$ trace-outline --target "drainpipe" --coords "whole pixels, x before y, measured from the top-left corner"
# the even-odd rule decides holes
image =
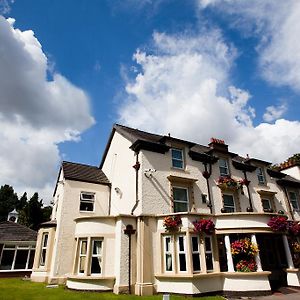
[[[212,205],[210,189],[209,179],[211,175],[211,171],[212,167],[210,162],[209,165],[209,170],[208,172],[207,163],[203,163],[205,168],[205,171],[201,173],[206,180],[208,195],[208,203],[207,205],[210,209],[210,213],[213,214]]]
[[[291,204],[289,200],[288,193],[286,188],[284,185],[283,189],[284,189],[285,196],[287,200],[289,212],[292,219],[294,222],[295,218],[293,212],[293,210]]]
[[[135,229],[134,230],[132,225],[128,224],[127,226],[126,224],[126,229],[124,229],[124,235],[125,233],[128,237],[129,246],[128,247],[128,293],[131,294],[131,235],[135,234],[136,230]]]
[[[243,171],[244,175],[244,180],[247,190],[249,203],[249,207],[247,207],[247,212],[253,212],[253,209],[252,200],[249,187],[250,181],[248,181],[247,176],[247,175],[246,171]]]
[[[140,164],[138,160],[139,152],[136,152],[136,162],[134,166],[133,167],[135,170],[136,175],[135,182],[136,186],[135,193],[135,203],[131,211],[131,215],[133,215],[135,209],[137,208],[139,200],[138,197],[138,182],[139,184],[138,179],[139,174],[138,172],[140,168]]]

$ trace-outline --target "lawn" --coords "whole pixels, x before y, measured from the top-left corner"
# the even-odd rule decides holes
[[[163,295],[158,295],[152,296],[142,297],[130,295],[116,295],[112,293],[83,292],[69,290],[62,286],[55,288],[46,288],[46,285],[41,283],[33,283],[29,281],[25,281],[21,279],[6,279],[0,278],[0,300],[83,300],[81,299],[88,300],[100,299],[103,300],[139,300],[143,299],[148,300],[161,300]],[[198,299],[205,300],[221,300],[225,298],[217,296],[215,297],[202,297]],[[186,300],[186,297],[171,295],[169,300]]]

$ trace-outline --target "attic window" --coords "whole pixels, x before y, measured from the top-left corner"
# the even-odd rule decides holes
[[[94,205],[95,195],[94,193],[82,192],[81,191],[80,198],[80,211],[94,211]]]

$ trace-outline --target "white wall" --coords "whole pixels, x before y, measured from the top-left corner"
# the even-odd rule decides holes
[[[131,211],[135,203],[135,170],[133,167],[136,159],[134,151],[128,148],[133,144],[117,132],[115,132],[108,152],[104,163],[102,169],[112,184],[111,193],[111,215],[126,214],[130,214]],[[121,193],[116,193],[116,187],[120,192]]]

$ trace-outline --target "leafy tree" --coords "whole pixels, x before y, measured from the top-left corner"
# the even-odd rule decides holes
[[[15,209],[16,205],[18,202],[18,197],[16,193],[14,191],[13,187],[12,187],[8,185],[3,185],[5,186],[1,186],[0,191],[0,221],[4,221],[7,220],[8,213],[14,209]]]
[[[43,222],[43,211],[42,206],[43,208],[43,204],[42,200],[39,200],[39,196],[37,192],[30,198],[27,205],[25,208],[25,212],[27,213],[28,225],[31,229],[37,230],[39,225],[39,224]]]
[[[25,191],[24,193],[19,200],[16,205],[16,210],[19,211],[23,209],[24,209],[24,208],[27,204],[28,199],[27,198],[27,194]]]

